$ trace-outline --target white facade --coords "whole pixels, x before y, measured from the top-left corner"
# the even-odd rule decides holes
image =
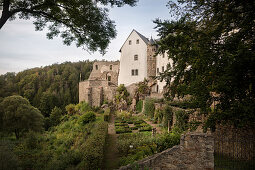
[[[169,65],[171,68],[173,63],[172,60],[168,59],[168,56],[166,52],[164,54],[160,54],[156,56],[156,75],[159,76],[159,74],[165,71]],[[163,80],[164,81],[157,80],[157,85],[158,93],[162,93],[163,89],[163,88],[166,84],[167,83]]]
[[[120,63],[120,69],[118,79],[118,85],[123,84],[126,86],[132,85],[131,84],[140,82],[144,80],[144,78],[148,78],[147,70],[148,66],[147,57],[151,55],[150,53],[148,56],[148,45],[153,45],[154,41],[151,39],[150,41],[145,37],[139,33],[137,31],[133,30],[123,45],[120,50],[121,54]],[[169,60],[168,57],[167,53],[163,53],[165,54],[160,54],[156,56],[156,76],[163,72],[167,69],[168,65],[172,66],[172,60]],[[154,87],[156,87],[155,92],[161,93],[163,92],[163,88],[166,84],[167,83],[163,80],[164,81],[157,80],[157,85]],[[135,71],[136,70],[138,70],[138,75],[132,75]],[[135,70],[134,71],[132,74],[132,70]]]
[[[133,83],[139,82],[144,80],[144,78],[147,78],[147,45],[146,43],[138,33],[134,30],[133,30],[123,45],[120,50],[121,54],[120,63],[120,70],[118,80],[118,85],[123,84],[127,86]],[[136,70],[138,70],[138,75],[136,75]],[[134,73],[132,76],[132,69]],[[135,59],[138,57],[137,61]]]

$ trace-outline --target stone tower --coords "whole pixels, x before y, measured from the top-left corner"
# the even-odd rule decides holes
[[[155,53],[157,49],[157,47],[155,41],[151,38],[148,44],[147,49],[147,77],[149,80],[156,76],[156,60]]]

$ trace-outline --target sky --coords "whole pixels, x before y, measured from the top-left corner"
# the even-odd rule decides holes
[[[168,0],[140,0],[135,7],[126,6],[119,8],[110,8],[109,15],[110,18],[115,21],[117,33],[117,37],[110,42],[107,52],[103,57],[99,52],[89,53],[81,48],[77,48],[75,45],[67,46],[63,44],[62,39],[57,37],[52,40],[46,38],[47,29],[43,31],[35,31],[35,28],[31,20],[23,20],[17,19],[13,21],[7,21],[0,31],[0,74],[4,74],[8,72],[18,72],[26,69],[54,64],[55,63],[62,63],[66,61],[76,62],[86,60],[109,60],[111,61],[120,59],[120,55],[119,50],[126,39],[133,29],[135,29],[146,37],[158,38],[156,30],[153,28],[156,26],[153,22],[156,18],[165,19],[171,19],[168,8],[166,7]]]

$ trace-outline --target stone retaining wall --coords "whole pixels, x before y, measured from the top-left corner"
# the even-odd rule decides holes
[[[160,153],[151,156],[135,163],[134,164],[121,167],[120,170],[139,169],[167,170],[178,170],[182,169],[189,170],[214,170],[214,140],[211,134],[199,133],[193,133],[188,133],[182,136],[180,140],[180,145],[175,146]]]

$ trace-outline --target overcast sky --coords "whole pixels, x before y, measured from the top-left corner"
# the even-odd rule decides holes
[[[55,38],[49,41],[46,37],[47,30],[43,31],[35,31],[32,21],[26,20],[19,20],[9,21],[4,25],[0,31],[0,74],[4,74],[7,72],[16,72],[35,67],[39,67],[53,64],[54,63],[61,63],[67,61],[76,62],[74,61],[93,60],[97,59],[100,60],[104,59],[107,60],[119,60],[120,56],[119,50],[126,39],[132,30],[135,29],[146,37],[150,37],[157,38],[157,34],[154,28],[155,24],[151,22],[157,18],[164,19],[170,19],[169,9],[166,6],[168,0],[140,0],[136,7],[131,7],[127,6],[120,8],[110,8],[110,18],[115,21],[117,32],[117,37],[110,44],[107,51],[109,51],[103,56],[96,52],[97,53],[90,54],[80,48],[78,48],[74,45],[69,46],[63,45],[61,38]]]

